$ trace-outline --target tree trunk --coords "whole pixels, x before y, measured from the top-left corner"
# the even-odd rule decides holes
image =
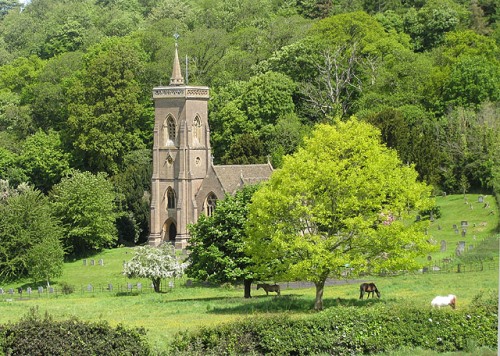
[[[316,298],[314,308],[317,311],[319,311],[323,309],[323,296],[325,280],[321,280],[323,281],[315,282],[316,292]]]
[[[252,280],[249,280],[245,279],[244,282],[244,298],[251,298],[251,288]]]
[[[161,278],[152,278],[153,287],[155,292],[159,293],[160,292]]]

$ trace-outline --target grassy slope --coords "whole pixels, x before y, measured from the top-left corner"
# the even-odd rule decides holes
[[[283,298],[266,297],[262,290],[252,292],[254,297],[248,301],[242,298],[243,292],[241,288],[230,289],[201,287],[184,287],[185,280],[176,281],[173,289],[164,286],[165,293],[157,294],[149,292],[137,293],[115,293],[119,285],[123,287],[129,282],[136,284],[139,280],[127,280],[121,273],[123,262],[131,257],[132,251],[129,247],[105,251],[93,257],[97,265],[91,266],[88,258],[86,267],[81,260],[65,265],[64,275],[59,279],[76,286],[75,294],[18,299],[15,295],[12,302],[6,301],[9,296],[0,299],[0,323],[17,320],[32,307],[38,307],[42,313],[47,311],[56,318],[65,318],[76,316],[83,320],[107,320],[113,325],[120,323],[130,326],[145,327],[153,345],[161,349],[165,348],[171,335],[177,331],[230,321],[256,313],[276,313],[286,310],[296,315],[310,314],[314,298],[314,288],[286,289],[282,292]],[[394,277],[376,277],[372,279],[382,292],[382,299],[373,301],[379,303],[408,303],[429,307],[430,301],[435,295],[453,293],[458,296],[458,308],[466,306],[477,293],[496,291],[498,287],[498,269],[481,272],[463,273],[411,274]],[[495,233],[496,215],[483,215],[487,212],[479,208],[464,210],[463,196],[451,196],[437,199],[442,208],[442,217],[434,222],[428,232],[436,240],[447,239],[449,246],[462,238],[456,235],[451,227],[455,223],[460,224],[460,220],[487,222],[485,228],[477,233],[476,242]],[[324,297],[325,307],[337,305],[363,305],[368,302],[358,300],[358,283],[343,282],[326,288]],[[113,284],[115,292],[84,292],[90,282],[98,291],[109,283]],[[24,281],[4,288],[30,285],[28,281]],[[433,257],[434,261],[444,257],[437,253]],[[477,195],[468,197],[469,201],[477,201]],[[104,259],[104,266],[99,266],[97,260]],[[150,285],[148,280],[142,280],[144,286]],[[498,245],[494,244],[495,252],[498,257]],[[494,208],[494,200],[490,197],[490,205]],[[442,230],[437,230],[437,224],[441,224]],[[452,254],[454,248],[445,255]]]

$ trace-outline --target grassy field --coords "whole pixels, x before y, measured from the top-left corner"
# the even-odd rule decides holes
[[[106,320],[112,325],[123,324],[130,327],[146,327],[152,345],[160,350],[167,346],[173,334],[179,331],[228,322],[256,314],[277,315],[282,312],[299,316],[312,312],[315,290],[309,286],[282,283],[282,298],[267,297],[263,291],[252,290],[253,298],[244,300],[242,287],[217,288],[198,285],[186,286],[186,278],[173,281],[173,288],[166,281],[161,294],[150,292],[148,280],[129,280],[121,274],[123,263],[132,257],[133,250],[129,248],[120,248],[105,251],[88,259],[86,264],[81,260],[66,264],[63,276],[53,285],[57,289],[63,281],[75,286],[75,292],[68,295],[44,293],[40,295],[36,292],[38,286],[27,281],[1,286],[5,291],[21,286],[25,289],[29,286],[35,290],[29,298],[24,292],[22,296],[5,294],[0,297],[0,323],[17,320],[35,306],[42,313],[47,312],[57,319],[64,319],[75,316],[82,320]],[[442,213],[441,217],[432,223],[429,233],[436,241],[447,239],[449,247],[463,238],[455,234],[452,225],[467,219],[469,224],[487,222],[481,229],[474,230],[476,237],[474,250],[481,250],[480,241],[493,236],[486,248],[495,258],[486,264],[482,272],[450,273],[412,273],[391,277],[370,277],[377,285],[382,294],[381,299],[359,301],[359,280],[342,280],[326,287],[324,297],[325,308],[342,305],[356,305],[362,307],[368,303],[407,304],[430,308],[430,301],[434,296],[452,293],[458,296],[458,308],[466,307],[479,293],[498,293],[498,240],[495,234],[497,209],[492,198],[488,198],[495,215],[488,214],[482,207],[466,210],[463,196],[450,196],[438,198]],[[434,262],[454,253],[454,247],[445,254],[438,252],[431,257]],[[126,290],[127,282],[135,285],[131,293]],[[139,281],[144,285],[140,293],[136,286]],[[113,284],[113,291],[106,290],[107,284]],[[477,200],[477,196],[468,196],[469,201]],[[105,262],[102,266],[97,262],[101,259]],[[93,287],[92,291],[87,290],[90,283]],[[94,266],[89,262],[94,259]],[[436,228],[441,223],[441,229]],[[469,227],[471,235],[473,228]]]

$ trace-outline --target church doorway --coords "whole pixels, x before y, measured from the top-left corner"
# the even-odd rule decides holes
[[[168,219],[164,224],[162,229],[163,241],[167,241],[172,243],[175,244],[176,237],[177,233],[177,230],[175,222],[171,219]]]

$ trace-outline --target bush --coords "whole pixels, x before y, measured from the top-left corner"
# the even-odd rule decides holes
[[[490,308],[463,310],[440,309],[442,310],[420,309],[405,306],[397,307],[378,304],[367,308],[353,307],[335,307],[314,315],[298,319],[285,316],[275,317],[255,317],[213,328],[205,328],[193,333],[185,332],[176,335],[171,350],[172,354],[206,355],[227,354],[264,354],[283,355],[332,354],[339,355],[385,353],[405,347],[426,349],[438,352],[449,352],[481,347],[495,348],[497,344],[497,314]]]
[[[62,293],[66,295],[68,294],[72,294],[74,291],[74,286],[71,285],[66,282],[61,282],[61,289]]]
[[[150,347],[145,340],[145,329],[127,329],[120,325],[115,328],[111,327],[104,321],[89,323],[74,319],[63,321],[55,321],[47,314],[42,318],[36,309],[31,309],[28,315],[18,322],[0,326],[0,350],[7,355],[137,355],[151,355]]]

